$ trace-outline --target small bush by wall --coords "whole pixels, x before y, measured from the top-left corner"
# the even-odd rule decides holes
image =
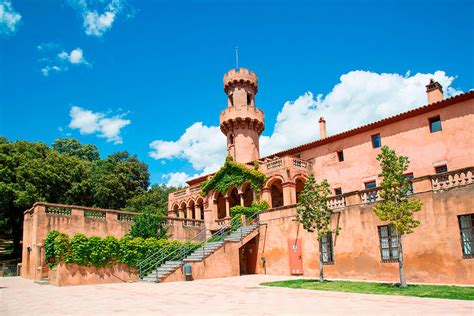
[[[82,234],[77,234],[70,238],[66,234],[56,231],[50,231],[47,236],[44,243],[45,253],[45,261],[50,267],[54,267],[60,262],[77,264],[81,266],[94,267],[104,267],[122,263],[132,267],[136,267],[143,260],[149,256],[160,251],[164,253],[171,254],[182,245],[188,246],[188,252],[191,252],[199,246],[199,243],[175,241],[169,241],[165,239],[148,238],[144,239],[140,237],[135,238],[125,237],[118,240],[111,236],[101,238],[96,236],[88,237]],[[171,256],[168,260],[174,260]]]

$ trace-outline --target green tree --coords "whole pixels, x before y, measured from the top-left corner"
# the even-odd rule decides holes
[[[330,194],[329,183],[324,179],[319,185],[312,174],[305,183],[303,192],[299,195],[300,201],[298,202],[297,209],[296,220],[303,225],[304,229],[311,233],[316,232],[320,250],[322,249],[322,238],[332,232],[330,225],[330,218],[333,212],[328,205],[328,197]],[[324,282],[323,263],[323,253],[320,251],[319,264],[320,270],[320,282]],[[337,235],[338,231],[336,228],[335,232]]]
[[[110,155],[104,160],[100,160],[96,163],[93,171],[94,197],[95,205],[102,208],[120,209],[125,207],[128,200],[135,196],[145,193],[149,185],[149,177],[148,166],[144,163],[138,160],[136,156],[131,156],[128,152],[124,151]]]
[[[134,217],[132,225],[129,234],[130,238],[140,237],[145,239],[149,238],[166,239],[168,238],[167,231],[168,231],[167,227],[163,225],[162,217],[160,213],[145,211]]]
[[[57,152],[61,154],[65,154],[77,157],[81,159],[92,161],[96,161],[100,158],[98,149],[95,145],[89,144],[81,144],[78,140],[70,138],[58,138],[53,144],[53,149],[57,151]]]
[[[383,179],[379,193],[382,200],[376,204],[374,211],[380,219],[395,227],[397,234],[399,255],[398,256],[400,279],[400,284],[403,288],[407,286],[404,268],[404,262],[402,240],[404,235],[412,233],[415,228],[421,223],[413,218],[413,213],[421,210],[422,204],[420,200],[411,197],[412,188],[410,180],[404,175],[408,168],[409,164],[409,159],[405,156],[397,156],[394,150],[385,146],[381,148],[381,153],[377,155],[377,159],[380,163],[382,171],[380,175]]]
[[[159,213],[166,217],[168,209],[168,195],[173,192],[181,188],[171,186],[167,186],[164,184],[155,184],[147,191],[138,195],[134,196],[128,200],[127,199],[125,210],[139,212],[145,211],[146,210]]]

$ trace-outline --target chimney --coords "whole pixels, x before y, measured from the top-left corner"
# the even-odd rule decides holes
[[[440,82],[435,81],[432,79],[430,79],[430,83],[426,86],[427,90],[425,91],[427,92],[428,104],[430,104],[444,100],[443,99],[443,93],[442,86],[438,83]]]
[[[326,128],[326,122],[324,118],[325,117],[320,117],[319,121],[320,135],[320,139],[323,139],[327,137]]]

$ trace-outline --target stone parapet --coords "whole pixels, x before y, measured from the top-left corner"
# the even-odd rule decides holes
[[[227,93],[230,87],[234,84],[242,83],[250,85],[255,89],[255,94],[258,90],[258,79],[257,75],[253,72],[245,68],[241,68],[237,70],[233,68],[224,75],[224,91]]]
[[[251,106],[241,105],[243,106],[225,108],[227,109],[221,111],[220,118],[220,127],[221,131],[226,135],[229,130],[240,129],[248,129],[255,130],[259,135],[263,132],[264,128],[264,113],[259,109]]]

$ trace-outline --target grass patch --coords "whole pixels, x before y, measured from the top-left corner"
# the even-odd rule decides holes
[[[431,285],[410,285],[406,288],[402,288],[397,284],[373,283],[365,282],[339,281],[326,281],[322,283],[317,280],[303,279],[305,280],[294,280],[270,282],[262,283],[263,286],[282,287],[301,289],[344,292],[371,294],[391,295],[410,296],[431,298],[457,299],[462,300],[474,300],[474,287],[445,286]]]

